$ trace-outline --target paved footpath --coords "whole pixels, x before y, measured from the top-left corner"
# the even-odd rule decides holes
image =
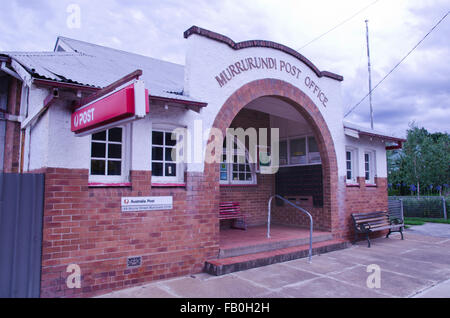
[[[176,297],[193,298],[219,298],[322,297],[371,297],[441,297],[450,298],[450,238],[428,236],[407,230],[403,241],[393,234],[389,239],[381,238],[372,240],[372,248],[367,248],[366,242],[362,241],[350,248],[321,255],[313,256],[311,265],[305,258],[216,277],[204,273],[156,282],[107,294],[99,297],[156,298]],[[380,288],[369,288],[367,283],[369,276],[373,279],[374,271],[368,271],[368,266],[374,264],[380,267]]]
[[[450,238],[450,224],[430,223],[425,223],[425,224],[418,226],[412,226],[407,230],[411,232],[411,233],[424,235],[431,236],[446,238]]]

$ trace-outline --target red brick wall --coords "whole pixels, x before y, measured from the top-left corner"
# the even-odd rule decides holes
[[[345,201],[345,216],[341,220],[341,225],[338,234],[345,238],[350,239],[354,239],[354,228],[351,216],[352,213],[380,211],[387,211],[388,205],[387,178],[376,178],[375,180],[376,186],[366,186],[364,178],[358,177],[358,186],[346,186]],[[384,235],[385,231],[380,231],[379,233],[375,233],[371,236],[375,237]]]
[[[257,185],[243,186],[220,186],[220,201],[236,201],[240,202],[241,209],[245,214],[247,223],[249,226],[262,225],[267,223],[267,206],[269,198],[274,194],[274,175],[265,175],[257,174]],[[228,223],[227,220],[222,220],[221,223]]]
[[[76,170],[47,168],[40,172],[46,172],[42,262],[41,297],[52,297],[90,296],[154,280],[200,272],[206,259],[213,258],[218,254],[218,222],[217,218],[218,196],[218,188],[211,187],[210,180],[199,174],[187,174],[187,188],[151,188],[151,172],[135,171],[131,172],[132,188],[88,188],[88,170]],[[151,196],[172,195],[174,201],[173,210],[125,213],[121,212],[120,201],[122,196]],[[69,264],[77,264],[81,267],[82,281],[82,289],[67,289],[66,284],[66,269]],[[142,266],[136,269],[127,269],[126,262],[128,256],[142,256]]]
[[[292,207],[286,204],[282,206],[277,206],[275,201],[272,206],[272,219],[274,224],[288,225],[297,226],[304,228],[309,228],[310,224],[310,220],[307,215]],[[311,215],[313,219],[314,230],[323,231],[327,231],[326,224],[324,224],[324,220],[326,220],[323,215],[324,211],[322,207],[304,207]]]

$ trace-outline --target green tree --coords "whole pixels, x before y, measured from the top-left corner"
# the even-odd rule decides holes
[[[417,189],[417,195],[424,192],[432,186],[442,185],[449,182],[450,178],[450,138],[448,133],[435,133],[431,134],[424,128],[419,128],[413,121],[407,131],[407,139],[403,146],[403,149],[394,151],[388,151],[387,157],[388,165],[388,173],[389,183],[393,184],[404,183],[408,185],[414,184]]]

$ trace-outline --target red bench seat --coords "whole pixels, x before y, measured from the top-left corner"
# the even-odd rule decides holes
[[[235,227],[241,229],[246,230],[247,226],[245,221],[245,217],[240,208],[240,203],[238,202],[229,201],[227,202],[220,202],[219,214],[219,218],[220,220],[225,219],[230,219],[241,220],[243,224],[243,226],[239,227]]]

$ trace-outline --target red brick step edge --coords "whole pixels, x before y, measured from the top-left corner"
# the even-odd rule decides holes
[[[303,245],[271,251],[244,255],[220,259],[209,260],[205,262],[204,271],[209,274],[219,276],[235,272],[268,265],[292,260],[307,257],[309,252],[309,245]],[[313,243],[312,252],[313,255],[321,254],[350,247],[350,242],[336,239],[317,243]]]

